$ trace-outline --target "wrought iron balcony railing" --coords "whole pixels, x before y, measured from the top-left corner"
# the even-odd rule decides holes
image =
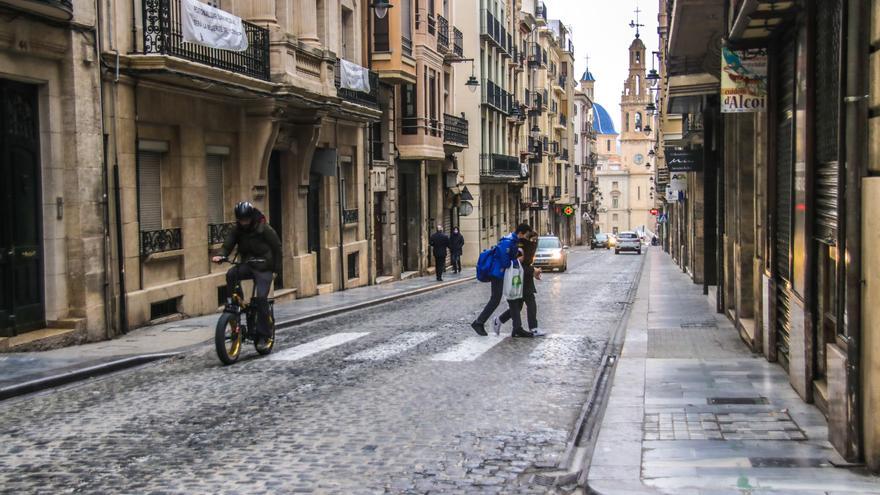
[[[369,82],[369,92],[357,91],[341,87],[340,62],[338,58],[335,68],[335,85],[337,89],[337,95],[344,100],[355,104],[376,109],[379,107],[378,99],[379,87],[379,77],[377,72],[370,71],[368,76]]]
[[[346,225],[357,224],[359,220],[359,209],[344,209],[342,213],[343,223]]]
[[[152,254],[171,251],[179,250],[183,248],[182,241],[182,232],[180,228],[174,228],[170,229],[164,229],[152,231],[140,231],[140,252],[141,256],[148,256]]]
[[[496,154],[480,154],[481,166],[481,176],[486,177],[520,178],[522,174],[522,169],[518,157]]]
[[[143,53],[148,54],[156,54],[173,56],[225,70],[268,81],[270,77],[269,50],[269,30],[243,20],[244,27],[248,40],[248,48],[242,52],[238,52],[204,47],[199,45],[183,42],[181,19],[181,6],[179,0],[143,0]]]
[[[513,104],[513,95],[512,95],[490,80],[484,79],[482,84],[483,92],[483,104],[490,106],[505,114],[509,114]]]
[[[553,197],[554,199],[558,199],[562,197],[562,187],[560,186],[554,186],[553,193]]]
[[[449,49],[449,24],[447,19],[442,16],[437,16],[437,48],[440,53],[445,54]]]
[[[484,9],[481,18],[481,37],[490,41],[506,55],[508,47],[507,44],[508,34],[501,21],[496,18],[489,10]]]
[[[467,120],[463,118],[448,114],[444,114],[444,142],[456,145],[468,146],[468,135],[469,125]]]
[[[463,57],[463,33],[459,29],[454,27],[453,30],[453,52],[455,56],[459,57]]]
[[[235,223],[223,223],[219,224],[208,224],[208,244],[211,245],[224,243],[229,234],[235,226]]]

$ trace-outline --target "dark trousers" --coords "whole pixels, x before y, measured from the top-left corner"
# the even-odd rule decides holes
[[[445,255],[442,256],[434,255],[435,261],[436,276],[437,280],[441,280],[443,274],[445,269],[446,257]]]
[[[514,330],[522,328],[521,317],[520,313],[524,302],[526,307],[527,315],[527,322],[530,330],[538,329],[537,315],[536,317],[537,310],[535,294],[533,291],[524,291],[522,299],[518,300],[508,301],[509,307],[499,318],[502,323],[513,320],[513,326]]]
[[[245,264],[233,266],[226,274],[227,286],[230,291],[237,286],[240,281],[245,280],[253,280],[255,285],[255,295],[251,303],[255,305],[258,311],[257,326],[257,334],[264,336],[269,336],[269,313],[268,296],[273,279],[273,273],[270,271],[258,271]]]
[[[499,279],[491,278],[491,294],[490,299],[478,317],[475,322],[483,326],[501,302],[503,289],[503,279]]]
[[[462,269],[461,264],[461,254],[452,254],[452,266],[453,270],[457,272],[461,272]]]

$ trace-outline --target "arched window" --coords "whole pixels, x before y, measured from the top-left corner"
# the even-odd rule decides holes
[[[625,116],[625,132],[629,132],[630,126],[630,122],[629,113],[626,113]]]
[[[635,130],[637,131],[641,131],[642,129],[642,114],[638,111],[635,116]]]
[[[635,79],[635,94],[637,95],[641,95],[641,82],[640,75],[637,75]]]

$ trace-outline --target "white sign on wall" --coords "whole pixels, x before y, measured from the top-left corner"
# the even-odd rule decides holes
[[[241,18],[222,10],[200,2],[196,0],[181,0],[181,18],[183,41],[213,48],[234,51],[245,51],[248,47],[248,41]]]

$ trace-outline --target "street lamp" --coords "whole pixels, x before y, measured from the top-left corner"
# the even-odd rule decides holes
[[[390,8],[393,8],[393,6],[389,1],[385,0],[379,0],[370,5],[374,10],[375,14],[378,19],[384,19],[386,16]]]

